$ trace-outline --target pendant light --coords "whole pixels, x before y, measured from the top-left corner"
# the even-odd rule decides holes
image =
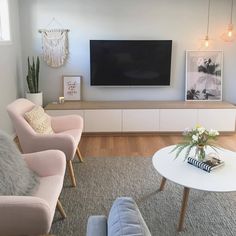
[[[204,39],[204,47],[207,48],[209,47],[209,27],[210,13],[210,0],[208,0],[208,9],[207,22],[207,26],[206,35]]]
[[[227,32],[223,33],[223,34],[221,38],[226,42],[233,42],[235,39],[235,35],[233,33],[233,25],[232,21],[233,11],[233,0],[231,0],[231,6],[230,17],[230,21],[228,25]]]

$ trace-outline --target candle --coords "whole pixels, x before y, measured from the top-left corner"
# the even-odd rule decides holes
[[[59,97],[59,102],[60,104],[64,103],[64,97]]]

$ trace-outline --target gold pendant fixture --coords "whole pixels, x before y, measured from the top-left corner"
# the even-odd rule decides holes
[[[221,38],[226,42],[233,42],[235,39],[236,38],[234,34],[233,29],[234,29],[232,21],[233,11],[233,0],[231,0],[231,4],[230,17],[230,21],[228,25],[227,30],[226,32],[222,34]]]
[[[207,48],[209,47],[209,27],[210,13],[210,0],[208,0],[208,9],[207,22],[207,26],[206,35],[204,39],[204,47]]]

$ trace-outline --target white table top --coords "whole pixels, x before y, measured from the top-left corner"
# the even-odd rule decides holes
[[[170,153],[174,146],[168,146],[164,148],[157,151],[154,155],[152,161],[154,166],[158,173],[167,179],[172,181],[185,187],[201,190],[207,191],[222,192],[227,192],[236,191],[236,153],[225,149],[219,149],[218,153],[223,161],[225,162],[223,166],[213,170],[209,173],[196,167],[189,164],[184,159],[182,153],[175,160],[175,152]],[[212,152],[212,149],[206,151],[208,152]]]

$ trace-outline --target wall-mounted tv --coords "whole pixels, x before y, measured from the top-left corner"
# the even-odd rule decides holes
[[[170,86],[171,63],[172,40],[90,40],[90,81],[92,86]]]

